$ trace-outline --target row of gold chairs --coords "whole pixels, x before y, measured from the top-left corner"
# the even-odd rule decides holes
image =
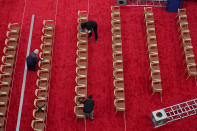
[[[114,98],[115,96],[114,102],[114,106],[116,110],[116,114],[119,111],[125,111],[125,100],[124,85],[124,81],[123,64],[122,48],[121,31],[121,26],[120,11],[120,7],[118,6],[111,6],[111,19],[112,31],[111,29],[112,35],[112,47],[113,65],[113,74],[114,82],[113,80],[114,88]]]
[[[74,108],[74,112],[76,116],[76,120],[79,118],[83,118],[85,121],[85,116],[83,112],[83,104],[81,104],[80,105],[79,100],[85,99],[87,96],[87,79],[88,55],[88,33],[86,32],[82,32],[81,29],[81,23],[87,22],[88,20],[88,12],[86,11],[80,11],[79,9],[78,13],[78,17],[77,22],[78,22],[77,31],[78,29],[77,37],[78,41],[77,42],[77,47],[76,56],[77,54],[76,63],[77,64],[76,71],[76,79],[75,77],[76,84],[75,89],[76,95],[74,99],[75,104],[76,104]]]
[[[152,7],[144,7],[144,14],[145,18],[144,20],[146,27],[146,34],[147,40],[148,52],[150,64],[150,77],[151,81],[152,95],[157,92],[161,93],[160,94],[161,100],[162,102],[162,87],[160,71],[159,61],[158,52],[156,36],[155,30],[154,17],[152,10]]]
[[[187,79],[192,76],[195,77],[195,81],[197,77],[197,71],[196,67],[195,56],[193,50],[193,46],[191,40],[190,32],[188,24],[187,16],[186,11],[186,9],[178,9],[178,11],[177,18],[178,16],[177,24],[179,25],[178,32],[180,32],[180,37],[178,38],[180,38],[182,42],[181,47],[183,47],[184,51],[183,54],[185,55],[185,59],[184,63],[186,64],[185,74],[186,73],[188,74]]]
[[[6,37],[4,48],[3,50],[2,63],[0,66],[0,130],[4,130],[6,119],[9,102],[10,92],[11,92],[12,82],[14,72],[16,53],[17,55],[17,49],[19,37],[20,28],[18,23],[9,23],[8,28],[8,30],[6,34],[7,38]]]
[[[43,22],[43,26],[42,30],[43,34],[41,38],[42,42],[40,46],[41,52],[40,51],[39,56],[42,60],[38,63],[39,70],[37,72],[37,78],[38,76],[36,83],[37,89],[35,90],[35,94],[36,98],[34,100],[34,104],[33,115],[34,119],[32,121],[31,126],[33,130],[38,131],[44,131],[46,128],[46,123],[45,125],[47,115],[48,97],[50,82],[50,73],[51,69],[52,53],[53,44],[54,30],[55,26],[53,20],[44,20]]]

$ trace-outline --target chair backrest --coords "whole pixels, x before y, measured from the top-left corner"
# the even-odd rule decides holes
[[[179,7],[178,11],[178,15],[185,14],[186,13],[186,9],[184,8],[180,9]]]
[[[87,59],[84,57],[85,58],[81,57],[83,58],[76,58],[76,64],[80,67],[87,67]]]
[[[19,24],[17,23],[9,23],[8,25],[8,29],[12,29],[14,27],[19,27]]]
[[[84,76],[80,73],[83,72],[87,72],[87,67],[76,67],[76,74],[82,76]]]
[[[86,96],[84,95],[78,95],[74,97],[74,100],[77,105],[81,104],[80,103],[79,100],[84,100]]]
[[[116,98],[114,101],[114,105],[116,108],[116,110],[121,111],[125,111],[125,104],[121,104],[121,105],[117,103],[125,103],[125,99],[123,98]]]
[[[45,124],[42,120],[38,119],[34,120],[32,120],[31,126],[34,131],[44,131],[43,128],[35,128],[36,126],[36,124],[43,124],[43,125],[45,129]],[[40,127],[40,126],[39,125],[39,127]]]
[[[85,114],[83,112],[83,105],[78,105],[74,107],[74,112],[77,118],[85,118]]]
[[[120,12],[120,6],[111,6],[111,11],[114,12]]]
[[[82,11],[78,10],[78,16],[88,16],[88,11]]]
[[[87,40],[88,38],[88,33],[86,32],[79,32],[81,33],[77,33],[77,36],[78,40]]]
[[[152,12],[152,7],[144,7],[144,13],[151,12]]]

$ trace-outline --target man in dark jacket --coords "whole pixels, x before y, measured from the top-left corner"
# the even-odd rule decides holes
[[[92,95],[91,95],[87,98],[89,99],[86,99],[79,102],[84,104],[84,107],[83,112],[84,112],[86,117],[89,117],[89,115],[91,120],[95,119],[94,118],[93,116],[94,102],[92,99]]]
[[[37,57],[37,53],[38,55],[39,51],[40,50],[36,49],[34,51],[30,53],[30,55],[26,58],[27,66],[28,70],[35,71],[36,71],[36,65],[39,60],[42,60],[38,58]]]
[[[94,31],[95,35],[95,41],[96,43],[98,38],[97,29],[97,23],[94,21],[87,21],[89,22],[82,23],[81,26],[82,30],[87,29],[89,33],[88,39],[89,38],[93,37],[92,36],[92,31]]]

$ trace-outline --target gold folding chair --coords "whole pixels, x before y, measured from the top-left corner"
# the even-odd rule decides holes
[[[79,118],[83,118],[85,120],[86,119],[85,115],[83,111],[83,106],[84,108],[83,103],[82,105],[78,105],[74,107],[74,112],[76,116],[76,120]]]
[[[181,31],[188,30],[189,29],[188,22],[181,22],[179,25],[178,32]]]
[[[116,113],[120,111],[125,111],[125,99],[123,98],[118,98],[114,100],[114,105],[116,109]]]
[[[77,95],[82,96],[86,96],[87,92],[87,89],[85,85],[81,85],[79,86],[75,86],[75,91]]]
[[[152,36],[156,36],[155,29],[156,28],[147,28],[146,31],[147,35],[145,36],[149,35]]]
[[[13,70],[13,65],[11,64],[1,64],[0,69],[1,72],[5,74],[10,74],[10,76],[12,76]]]
[[[148,35],[147,36],[147,45],[157,44],[156,36]]]
[[[51,61],[52,57],[51,51],[43,51],[39,53],[39,57],[44,59],[45,60]]]
[[[152,7],[144,7],[144,14],[151,13],[152,13]]]
[[[7,106],[9,99],[10,98],[6,95],[0,95],[0,106]]]
[[[45,44],[52,45],[53,41],[53,39],[44,35],[41,36],[41,41]]]
[[[114,84],[114,88],[124,88],[124,79],[122,78],[118,78],[120,79],[114,79],[113,84]]]
[[[184,8],[182,9],[178,9],[178,13],[177,16],[186,15],[186,9]]]
[[[149,28],[155,28],[154,20],[150,20],[145,22],[147,30]]]
[[[87,61],[88,62],[86,58],[82,57],[83,58],[76,58],[76,63],[78,67],[85,67],[86,69],[87,65]]]
[[[113,55],[113,61],[122,60],[123,60],[122,51],[114,51],[112,55]]]
[[[76,34],[78,35],[77,36],[78,40],[83,40],[87,41],[88,39],[88,33],[86,32],[80,32]]]
[[[38,78],[45,78],[49,79],[50,77],[50,70],[49,69],[41,68],[41,69],[37,71],[37,74]]]
[[[8,28],[11,32],[15,33],[19,33],[20,27],[18,23],[9,23],[8,26]]]
[[[46,111],[47,107],[48,104],[47,99],[46,99],[42,97],[40,98],[38,98],[34,99],[34,106],[35,108],[39,107],[37,106],[42,107],[42,110]]]
[[[119,19],[115,19],[111,21],[112,27],[112,28],[117,27],[121,28],[121,21]]]
[[[188,22],[187,17],[187,15],[182,15],[178,16],[177,24]]]
[[[84,18],[88,19],[88,12],[86,11],[82,11],[78,10],[78,14],[79,18]]]
[[[18,44],[16,41],[11,41],[7,38],[6,37],[5,43],[6,47],[11,46],[12,46],[17,48]]]
[[[123,69],[123,60],[115,60],[117,61],[113,61],[113,66],[114,70],[119,69]]]
[[[52,20],[43,20],[43,23],[44,27],[49,28],[47,29],[51,28],[49,29],[53,30],[55,26],[54,24],[54,21]]]
[[[44,131],[46,127],[46,126],[43,120],[39,119],[35,119],[37,120],[32,120],[31,125],[32,129],[35,131]]]
[[[6,122],[6,117],[0,117],[0,127],[3,131],[4,130],[5,120]]]
[[[76,82],[78,86],[83,85],[87,86],[87,76],[76,76],[75,81]]]
[[[150,67],[151,71],[156,70],[160,70],[159,61],[151,61],[150,63]]]
[[[112,48],[113,52],[122,52],[122,43],[114,43],[113,45],[112,43]]]
[[[114,92],[115,99],[124,98],[125,98],[124,88],[116,88],[115,87]]]
[[[4,73],[0,74],[0,81],[3,82],[9,83],[9,86],[11,84],[12,80],[12,75],[9,73]],[[1,67],[0,66],[0,68],[1,68]]]
[[[36,86],[40,89],[44,90],[48,90],[49,82],[48,84],[48,79],[42,79],[44,78],[40,79],[37,79],[36,84]]]
[[[192,46],[191,39],[192,38],[185,38],[181,40],[183,41],[182,42],[181,47]]]
[[[86,96],[84,95],[79,95],[74,97],[75,104],[80,105],[82,104],[78,101],[80,100],[84,100]]]
[[[78,49],[83,50],[88,50],[88,41],[86,40],[79,40],[77,43],[77,45]]]
[[[51,64],[49,60],[42,60],[38,62],[38,67],[43,69],[47,69],[50,70],[51,68]]]
[[[194,54],[193,50],[193,46],[185,46],[184,48],[184,52],[185,56],[188,55],[193,55]]]
[[[154,53],[158,53],[157,44],[150,44],[152,45],[148,45],[148,50],[149,54]]]
[[[151,72],[150,79],[154,81],[155,80],[161,80],[160,70],[151,70]]]
[[[150,53],[149,54],[149,60],[150,62],[155,61],[159,61],[158,52],[152,52]]]
[[[76,67],[76,74],[80,76],[87,76],[87,68],[83,66],[81,67]]]
[[[14,46],[7,46],[9,47],[4,47],[3,52],[5,56],[15,56],[16,54],[16,47]]]
[[[187,39],[191,38],[190,35],[190,30],[188,29],[189,30],[185,30],[181,31],[181,34],[179,38],[179,39],[183,38],[181,39]]]
[[[122,44],[121,35],[114,35],[116,36],[112,36],[112,46],[114,44],[118,44],[118,45]]]
[[[45,100],[43,99],[47,100],[48,96],[48,90],[42,89],[36,89],[35,91],[35,95],[38,99],[42,99]]]
[[[41,44],[40,47],[41,50],[44,51],[52,52],[52,46],[50,45],[45,44]]]
[[[39,120],[45,122],[46,116],[46,112],[44,111],[45,112],[39,111],[38,113],[37,109],[33,109],[33,117],[37,120]]]
[[[120,36],[121,38],[121,27],[117,27],[119,26],[115,27],[112,27],[112,31],[111,29],[112,33],[112,36],[117,37],[115,36]]]
[[[0,115],[1,117],[6,116],[7,112],[7,106],[0,106]]]
[[[111,11],[114,12],[120,12],[120,6],[111,6]]]
[[[159,80],[155,79],[153,80],[152,81],[152,85],[151,83],[152,89],[152,95],[153,95],[158,92],[159,94],[160,92],[161,102],[162,100],[162,86],[161,81],[162,80],[158,79]]]
[[[123,69],[116,69],[113,71],[113,75],[115,79],[124,79],[124,74]]]
[[[185,79],[187,80],[192,76],[194,76],[196,81],[197,77],[197,74],[196,63],[189,63],[191,64],[187,64],[186,72],[188,73],[188,77]]]
[[[54,37],[54,33],[52,29],[47,27],[43,27],[42,30],[43,35],[46,36],[53,38]]]
[[[190,54],[185,56],[185,59],[184,64],[185,62],[188,66],[188,64],[192,64],[195,63],[195,59],[194,54]]]
[[[49,83],[49,79],[45,78],[39,78],[41,79],[37,79],[36,84],[40,89],[43,89],[48,90]]]
[[[88,58],[88,51],[85,49],[77,49],[76,53],[79,58]]]

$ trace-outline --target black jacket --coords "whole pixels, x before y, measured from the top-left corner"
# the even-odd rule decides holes
[[[91,113],[93,111],[94,105],[94,101],[90,99],[85,99],[87,100],[83,101],[84,107],[83,112],[86,113]]]
[[[94,21],[87,21],[89,22],[82,23],[81,26],[82,29],[86,28],[88,30],[92,30],[93,28],[93,30],[96,29],[97,29],[97,23]]]
[[[31,52],[33,53],[29,53],[31,54],[26,58],[27,66],[29,70],[34,70],[35,68],[35,66],[39,60],[34,52]]]
[[[96,42],[98,38],[97,29],[97,23],[94,21],[89,21],[81,24],[81,28],[84,29],[91,30],[92,31],[93,30],[95,34],[95,38]],[[91,32],[88,37],[91,38],[92,34],[92,32]]]

